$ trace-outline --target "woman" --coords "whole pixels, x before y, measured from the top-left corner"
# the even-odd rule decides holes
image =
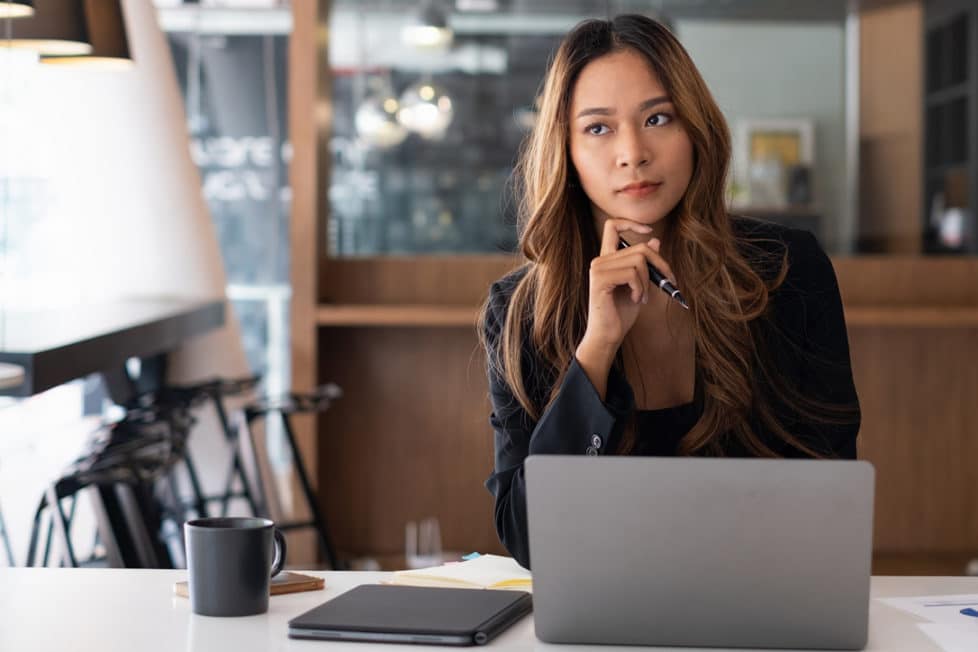
[[[526,264],[493,285],[483,315],[481,332],[488,356],[496,467],[485,484],[495,497],[495,522],[501,541],[520,564],[529,567],[523,462],[529,454],[613,454],[855,458],[859,416],[840,295],[831,263],[810,233],[729,215],[724,204],[724,184],[730,157],[729,133],[722,115],[685,49],[665,27],[644,16],[624,15],[610,21],[588,20],[577,26],[561,44],[545,79],[537,124],[520,157],[520,246]],[[689,311],[649,282],[648,264],[652,264],[681,290]]]

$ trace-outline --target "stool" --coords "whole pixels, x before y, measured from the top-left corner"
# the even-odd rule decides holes
[[[9,567],[15,566],[15,561],[11,545],[3,516],[2,510],[0,510],[0,539],[2,541],[7,558]]]
[[[165,387],[160,394],[162,402],[181,402],[188,405],[197,405],[208,401],[212,402],[226,441],[230,446],[231,459],[223,490],[220,494],[209,496],[204,495],[189,454],[184,455],[193,492],[195,509],[200,517],[206,517],[209,511],[207,505],[212,502],[221,502],[220,515],[227,516],[232,498],[244,498],[253,516],[258,516],[266,512],[263,489],[260,483],[252,485],[245,470],[241,452],[238,448],[239,440],[238,429],[233,423],[224,404],[224,398],[243,394],[255,388],[260,381],[260,375],[234,379],[218,378],[192,385]],[[237,480],[242,488],[236,492],[234,485]]]
[[[250,441],[252,437],[250,426],[256,419],[263,418],[267,419],[269,414],[276,413],[280,416],[304,498],[312,517],[310,521],[278,522],[277,527],[284,531],[310,527],[316,530],[323,555],[332,569],[341,571],[346,565],[338,558],[330,538],[325,518],[316,501],[301,453],[298,447],[290,421],[291,414],[321,412],[329,408],[332,402],[342,396],[342,390],[336,385],[331,383],[317,388],[309,393],[298,393],[292,392],[279,397],[266,397],[244,407],[245,422],[249,427],[247,435]],[[255,467],[260,475],[260,467],[255,459]],[[249,441],[253,450],[255,442]],[[263,484],[260,477],[259,484]]]
[[[57,536],[62,550],[60,565],[75,567],[80,566],[69,535],[79,491],[91,488],[96,513],[98,539],[106,549],[106,557],[110,566],[148,568],[173,567],[172,558],[160,537],[162,521],[167,517],[168,506],[155,496],[155,484],[183,455],[192,418],[186,410],[146,406],[129,410],[123,420],[102,426],[94,433],[85,453],[46,489],[35,512],[26,564],[32,567],[37,559],[42,521],[45,512],[50,514],[47,538],[41,563],[48,565],[52,538]],[[62,500],[72,499],[68,514],[62,509]]]

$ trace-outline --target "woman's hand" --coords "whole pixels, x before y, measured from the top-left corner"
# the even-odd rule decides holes
[[[654,238],[647,243],[619,249],[618,245],[622,232],[649,234],[653,230],[646,225],[629,220],[617,218],[607,218],[603,228],[600,255],[591,262],[589,278],[589,304],[586,330],[576,352],[576,357],[603,400],[607,381],[607,376],[615,356],[625,337],[636,321],[642,305],[648,302],[650,293],[658,290],[650,284],[647,263],[652,263],[668,278],[674,278],[670,267],[659,254],[660,241]]]

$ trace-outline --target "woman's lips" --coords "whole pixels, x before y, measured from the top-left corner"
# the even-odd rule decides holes
[[[660,183],[652,183],[642,182],[640,183],[630,184],[622,188],[618,191],[619,193],[632,198],[643,198],[656,192],[662,184]]]

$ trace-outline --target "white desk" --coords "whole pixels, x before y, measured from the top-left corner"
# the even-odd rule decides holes
[[[185,649],[196,652],[298,650],[331,650],[357,652],[376,650],[387,652],[398,647],[415,652],[424,646],[401,646],[292,640],[287,638],[287,620],[356,585],[383,580],[386,574],[345,572],[309,573],[326,577],[326,590],[271,597],[269,613],[259,616],[239,618],[213,618],[192,615],[188,600],[172,595],[172,583],[186,578],[186,571],[154,570],[55,569],[0,568],[0,649],[4,652],[60,652],[66,650],[102,652],[174,652]],[[926,652],[940,650],[916,628],[916,618],[875,601],[871,602],[869,650],[893,652]],[[873,598],[935,594],[978,593],[978,577],[930,578],[874,577],[872,587]],[[500,650],[565,650],[580,652],[611,650],[606,646],[554,646],[539,642],[533,634],[532,617],[527,617],[488,645]],[[680,652],[691,652],[692,648],[682,648]]]

